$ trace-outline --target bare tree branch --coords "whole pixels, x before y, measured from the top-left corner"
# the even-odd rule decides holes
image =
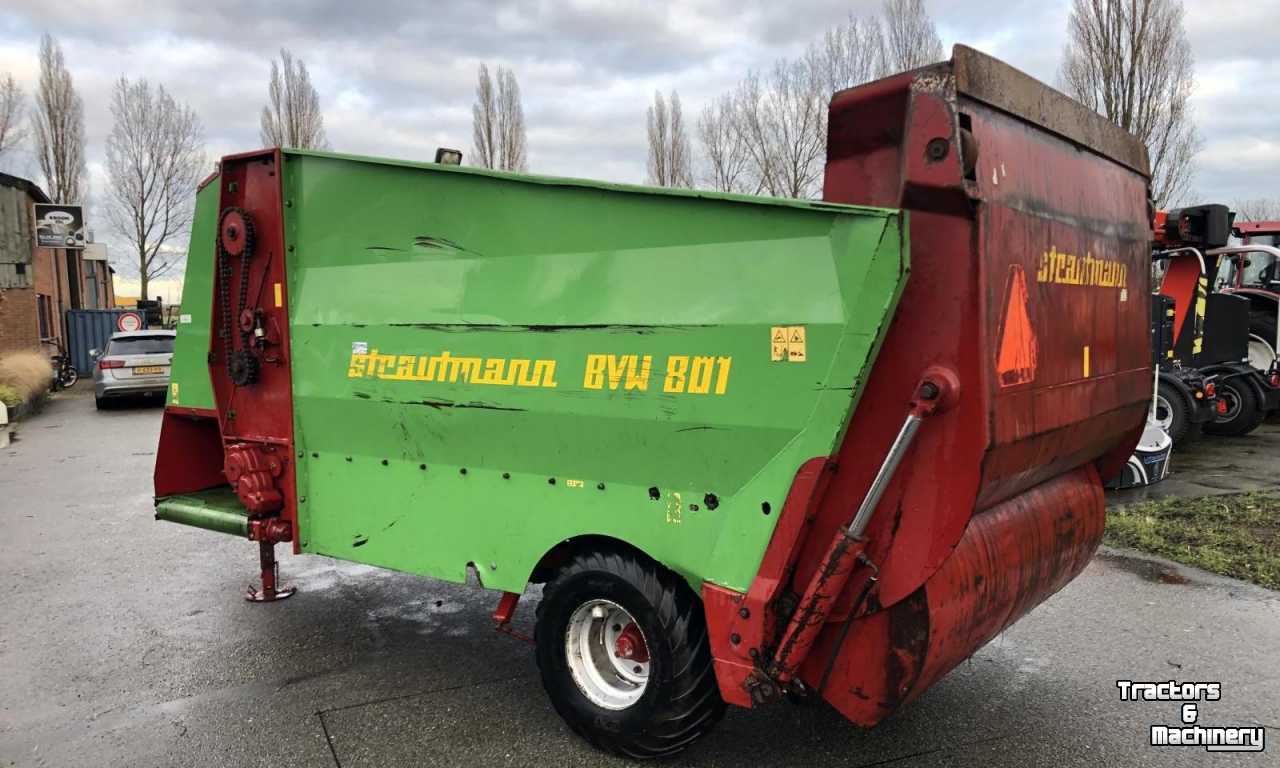
[[[887,75],[892,71],[915,68],[944,58],[940,40],[922,0],[886,0],[882,18],[850,16],[846,22],[830,30],[797,60],[779,60],[767,74],[749,73],[734,92],[704,110],[698,126],[707,183],[718,189],[786,197],[815,197],[820,195],[827,138],[827,107],[831,94]]]
[[[527,171],[526,130],[519,86],[513,71],[500,66],[497,72],[498,87],[497,98],[497,131],[499,139],[498,169],[512,171]]]
[[[692,187],[691,154],[690,143],[684,126],[680,101],[677,93],[672,91],[669,105],[660,92],[655,92],[653,105],[647,109],[648,163],[648,182],[654,186],[669,187]]]
[[[943,49],[936,27],[928,14],[923,0],[886,0],[883,7],[887,64],[891,71],[906,71],[939,61],[943,58]]]
[[[889,75],[889,66],[884,36],[879,20],[873,17],[864,18],[851,15],[847,22],[827,31],[821,42],[810,46],[819,68],[819,76],[827,95]]]
[[[479,67],[475,103],[473,107],[473,161],[477,166],[491,169],[496,167],[498,135],[496,126],[497,122],[497,105],[492,81],[487,67],[482,63]]]
[[[55,202],[68,203],[81,202],[82,188],[81,183],[85,170],[83,102],[74,87],[71,76],[66,67],[61,47],[47,34],[42,37],[40,49],[40,78],[32,118],[36,139],[38,157],[48,193]]]
[[[1193,120],[1189,101],[1195,85],[1193,59],[1183,23],[1183,8],[1179,0],[1074,0],[1068,24],[1069,38],[1060,75],[1067,92],[1142,140],[1147,146],[1152,168],[1152,196],[1159,207],[1175,204],[1187,194],[1202,140]]]
[[[498,66],[496,90],[487,66],[480,64],[475,102],[473,106],[473,139],[474,161],[479,167],[512,171],[527,171],[527,137],[519,85],[513,72],[502,66]]]
[[[26,96],[11,74],[6,73],[0,81],[0,155],[24,142],[28,131],[23,124],[23,108]]]
[[[701,179],[704,185],[716,191],[741,193],[753,191],[748,177],[749,161],[748,151],[742,133],[736,126],[738,109],[732,95],[726,94],[704,108],[697,122],[697,133],[702,152],[704,168]]]
[[[175,101],[162,85],[152,88],[145,79],[132,83],[123,77],[114,84],[111,111],[115,122],[105,145],[109,180],[108,219],[135,249],[141,285],[140,297],[147,298],[149,281],[172,270],[185,255],[168,244],[188,231],[193,213],[194,197],[204,161],[202,126],[191,107]]]
[[[280,52],[280,62],[272,61],[268,92],[268,104],[263,108],[260,124],[260,136],[263,143],[268,146],[307,149],[328,149],[328,144],[318,94],[311,82],[305,63],[300,59],[295,59],[289,50],[282,48]]]
[[[1240,200],[1235,203],[1234,207],[1238,221],[1280,221],[1280,198],[1255,198],[1246,200]]]
[[[758,191],[777,197],[814,197],[820,193],[826,137],[826,105],[829,94],[824,93],[824,82],[815,49],[811,48],[805,57],[796,61],[779,60],[765,79],[753,73],[740,84],[736,98],[738,106],[737,127],[747,148],[751,170]]]

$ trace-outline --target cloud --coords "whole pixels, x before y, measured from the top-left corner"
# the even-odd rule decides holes
[[[529,162],[533,172],[641,182],[645,171],[644,111],[655,90],[678,90],[689,118],[746,74],[799,51],[850,14],[878,11],[879,0],[691,0],[663,3],[646,0],[464,0],[426,4],[409,0],[352,4],[346,0],[192,3],[175,0],[61,0],[54,21],[44,0],[8,0],[0,14],[0,72],[11,71],[30,93],[35,87],[38,36],[49,27],[56,32],[85,103],[93,206],[105,200],[102,147],[110,127],[109,98],[112,82],[121,75],[158,81],[197,111],[204,124],[209,158],[259,146],[258,125],[271,59],[283,44],[307,62],[321,96],[330,142],[339,151],[428,160],[439,145],[471,151],[470,112],[478,63],[510,66],[519,75],[529,129]],[[1272,195],[1278,168],[1275,96],[1280,66],[1263,34],[1280,14],[1280,0],[1232,8],[1189,2],[1186,23],[1198,67],[1197,113],[1206,141],[1195,186],[1205,200]],[[959,41],[978,47],[1049,83],[1056,81],[1070,4],[1065,0],[933,0],[929,6],[946,44]]]

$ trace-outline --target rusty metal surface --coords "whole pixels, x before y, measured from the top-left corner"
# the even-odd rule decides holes
[[[878,584],[849,628],[824,696],[850,719],[870,725],[892,711],[1078,573],[1101,535],[1101,493],[1096,474],[1128,456],[1140,433],[1151,393],[1148,317],[1150,227],[1147,213],[1145,159],[1063,97],[1011,69],[961,48],[954,60],[841,93],[832,101],[825,197],[836,202],[904,206],[909,212],[913,273],[836,461],[837,470],[822,498],[791,582],[792,592],[803,593],[835,530],[871,483],[876,457],[888,449],[913,382],[931,365],[955,372],[961,392],[955,407],[928,420],[867,529],[867,556],[881,567]],[[817,685],[835,650],[855,596],[852,587],[842,595],[801,673],[806,684]],[[1096,142],[1091,153],[1079,151],[1083,141]]]
[[[831,671],[824,696],[848,718],[862,725],[871,726],[924,690],[1036,605],[1063,587],[1087,565],[1102,538],[1105,508],[1102,490],[1092,465],[1051,481],[974,517],[951,558],[918,591],[889,609],[855,621]],[[801,672],[805,682],[817,687],[839,636],[828,629]]]
[[[1140,174],[1150,175],[1147,149],[1140,140],[1080,103],[1055,90],[1045,88],[1043,84],[1026,74],[996,59],[964,45],[955,45],[952,56],[957,90],[968,97],[997,108],[1109,158]]]

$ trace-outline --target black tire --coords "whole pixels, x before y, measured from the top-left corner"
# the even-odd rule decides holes
[[[1157,420],[1162,422],[1166,416],[1164,409],[1168,409],[1167,417],[1169,421],[1166,431],[1175,445],[1182,444],[1184,440],[1194,437],[1198,431],[1192,419],[1192,408],[1185,394],[1174,384],[1160,380],[1157,392],[1156,414]]]
[[[61,377],[61,385],[63,389],[69,389],[75,385],[78,381],[79,375],[75,368],[70,368]]]
[[[680,577],[645,557],[626,552],[607,551],[579,553],[560,569],[546,588],[537,610],[536,657],[544,687],[556,710],[574,732],[605,752],[635,759],[663,758],[679,753],[708,731],[721,719],[725,708],[716,683],[701,601]],[[649,678],[639,699],[623,709],[609,709],[592,702],[574,678],[567,659],[566,634],[575,610],[593,600],[609,600],[629,613],[642,633],[649,656]]]
[[[100,397],[95,396],[95,408],[100,411],[105,410],[108,406],[107,401]]]
[[[1267,414],[1262,410],[1260,400],[1252,384],[1243,376],[1236,376],[1218,381],[1216,396],[1220,399],[1226,399],[1228,404],[1227,413],[1204,425],[1204,431],[1209,434],[1219,436],[1240,436],[1250,433],[1262,423]]]

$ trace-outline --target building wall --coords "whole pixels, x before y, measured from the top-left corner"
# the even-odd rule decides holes
[[[36,312],[37,303],[35,290],[31,288],[0,289],[0,353],[24,349],[38,349],[38,320]]]
[[[113,308],[115,299],[111,273],[107,261],[95,259],[85,260],[81,251],[76,250],[36,248],[34,234],[34,202],[46,202],[44,192],[27,180],[0,174],[0,352],[19,349],[42,349],[49,354],[55,353],[58,346],[65,347],[64,312],[74,308]],[[45,333],[41,333],[40,310],[42,306],[46,307]],[[75,264],[74,270],[68,271],[68,253]]]

